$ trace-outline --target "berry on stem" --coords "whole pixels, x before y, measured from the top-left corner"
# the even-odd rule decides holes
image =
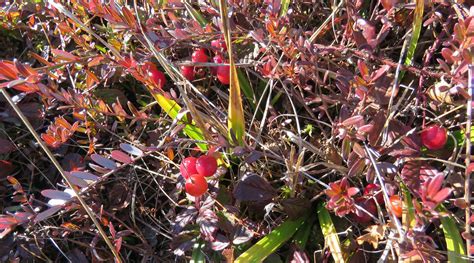
[[[423,145],[430,150],[438,150],[442,148],[443,148],[446,143],[447,139],[447,132],[445,128],[441,126],[437,125],[433,125],[424,129],[421,133],[421,140]]]
[[[196,174],[194,174],[187,178],[185,185],[185,189],[188,194],[195,197],[198,197],[202,195],[207,191],[208,187],[208,185],[206,180],[202,175]]]
[[[209,155],[203,155],[198,158],[196,162],[196,169],[198,173],[202,176],[208,177],[214,175],[214,174],[217,170],[217,160],[213,157]]]
[[[194,67],[192,66],[181,66],[181,72],[186,79],[190,81],[194,80]]]
[[[208,62],[209,58],[206,53],[205,49],[201,48],[196,50],[192,53],[192,62],[200,62],[205,63],[203,62]]]
[[[401,196],[396,195],[392,195],[394,196],[391,196],[389,200],[390,200],[391,209],[396,216],[398,217],[402,217],[403,211],[402,207],[403,207],[402,201],[400,197]]]
[[[217,69],[217,77],[220,82],[225,85],[228,85],[230,82],[230,66],[226,65],[227,66],[219,66]]]
[[[154,63],[150,62],[146,62],[142,68],[145,73],[149,78],[158,88],[162,89],[164,86],[166,82],[166,78],[163,72],[159,71]]]
[[[188,179],[191,175],[196,174],[198,173],[196,168],[196,164],[197,158],[193,157],[188,157],[184,159],[180,165],[180,171],[182,175],[185,179]]]
[[[217,64],[222,64],[224,60],[223,59],[221,55],[217,55],[213,57],[213,62]],[[211,72],[213,75],[217,75],[217,69],[221,66],[216,66],[218,67],[212,67],[210,68]]]

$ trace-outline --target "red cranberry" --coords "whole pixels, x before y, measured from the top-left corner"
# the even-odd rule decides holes
[[[439,149],[443,148],[446,143],[447,139],[447,132],[445,128],[438,125],[433,125],[424,129],[421,133],[421,137],[422,143],[424,146],[430,150],[439,150]]]
[[[186,157],[182,162],[180,166],[180,171],[182,175],[185,179],[189,178],[192,174],[197,174],[196,164],[197,158],[193,157]]]
[[[217,160],[213,157],[209,155],[203,155],[198,158],[196,162],[196,169],[198,173],[199,174],[206,177],[212,176],[217,170]]]
[[[202,195],[207,191],[208,187],[208,185],[206,179],[202,176],[198,174],[193,174],[186,180],[185,189],[188,194],[195,197],[198,197]]]

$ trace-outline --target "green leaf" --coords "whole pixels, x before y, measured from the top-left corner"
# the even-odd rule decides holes
[[[166,98],[166,97],[160,94],[153,94],[154,98],[163,110],[173,119],[177,118],[179,112],[181,108],[174,100]],[[185,115],[181,119],[182,122],[186,124],[183,130],[186,135],[191,138],[195,140],[201,141],[205,141],[205,137],[201,130],[194,125],[190,124]],[[204,143],[197,143],[198,147],[203,150],[207,150],[207,145]]]
[[[204,245],[202,241],[200,241],[195,244],[194,244],[193,248],[192,257],[190,263],[202,263],[206,262],[204,253],[202,251],[202,247],[203,249]]]
[[[239,256],[235,261],[235,263],[245,263],[262,262],[266,258],[273,253],[295,234],[295,233],[302,225],[305,221],[306,217],[303,217],[296,220],[288,220],[283,223],[266,236],[264,237],[251,247]]]
[[[291,2],[291,0],[282,0],[281,2],[280,17],[287,15],[288,9],[289,9],[289,5]]]
[[[459,230],[456,225],[456,223],[451,215],[447,215],[440,218],[442,225],[448,252],[448,262],[454,263],[467,262],[466,255],[465,246],[461,236]],[[437,210],[443,213],[447,213],[447,209],[443,205],[439,205]]]
[[[208,23],[207,21],[201,13],[197,10],[193,8],[191,4],[188,3],[188,1],[184,1],[184,3],[185,7],[192,17],[195,20],[203,27],[205,27]]]
[[[300,248],[298,249],[304,250],[305,248],[311,232],[311,229],[316,218],[317,217],[311,216],[304,223],[298,230],[294,236],[293,240],[295,244]]]
[[[318,212],[317,210],[320,225],[323,234],[325,238],[325,242],[327,246],[329,246],[332,256],[335,262],[345,262],[344,260],[340,242],[336,230],[329,213],[325,207],[323,203],[319,203],[318,206]]]
[[[252,109],[255,110],[256,106],[256,100],[253,89],[252,88],[245,74],[239,69],[237,69],[238,80],[239,80],[242,91],[246,97]]]

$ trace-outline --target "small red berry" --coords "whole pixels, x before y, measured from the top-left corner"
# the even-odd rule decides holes
[[[208,62],[209,58],[206,53],[205,49],[200,48],[200,49],[195,50],[192,54],[192,62]]]
[[[198,173],[199,174],[206,177],[212,176],[217,170],[217,160],[213,157],[209,155],[203,155],[198,158],[196,162],[196,169]]]
[[[217,55],[213,57],[213,62],[217,64],[222,64],[224,60],[223,59],[221,55]],[[213,75],[217,75],[217,70],[219,66],[214,66],[216,67],[211,67],[211,72]]]
[[[164,86],[166,82],[166,78],[163,72],[159,71],[156,66],[156,65],[150,62],[148,62],[144,64],[143,68],[142,68],[145,73],[151,80],[154,84],[158,86],[158,88],[162,89]]]
[[[230,82],[230,66],[226,65],[228,66],[219,66],[217,69],[217,77],[219,81],[223,84],[228,85]]]
[[[196,168],[196,164],[197,158],[193,157],[188,157],[184,159],[180,165],[180,171],[182,175],[185,179],[189,178],[191,175],[196,174],[198,173]]]
[[[430,150],[438,150],[442,148],[443,148],[446,143],[447,139],[447,131],[444,127],[437,125],[433,125],[424,129],[421,133],[421,140],[423,145]]]
[[[202,195],[207,191],[208,187],[208,185],[206,179],[202,176],[198,174],[194,174],[187,178],[185,185],[185,189],[188,194],[195,197],[198,197]]]
[[[379,185],[370,183],[364,189],[363,195],[368,198],[374,197],[376,200],[378,204],[383,204],[384,201],[382,191],[381,193],[381,188]]]
[[[221,40],[222,39],[218,39],[216,40],[212,40],[211,42],[211,46],[219,51],[226,51],[227,49],[227,47],[225,41]]]
[[[352,217],[356,222],[361,223],[368,223],[372,221],[373,219],[372,216],[374,216],[374,218],[377,214],[377,207],[374,200],[372,199],[367,199],[363,197],[360,197],[355,199],[356,204],[364,209],[371,214],[371,216],[364,211],[363,211],[359,209],[358,210],[357,212],[352,214]]]
[[[398,217],[402,217],[403,211],[403,206],[401,198],[397,195],[392,195],[394,196],[391,196],[389,200],[390,200],[391,209],[396,216]]]
[[[190,81],[194,80],[194,67],[192,66],[181,66],[181,72],[186,79]]]

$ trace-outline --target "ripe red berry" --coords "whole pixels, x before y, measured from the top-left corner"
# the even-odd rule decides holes
[[[217,64],[222,64],[224,60],[223,59],[221,55],[217,55],[213,57],[213,62]],[[212,67],[210,68],[211,72],[213,75],[217,75],[217,72],[218,66],[214,67]]]
[[[206,53],[205,49],[200,48],[200,49],[195,50],[192,54],[192,62],[208,62],[209,58]]]
[[[228,85],[230,82],[230,66],[226,65],[228,66],[219,66],[217,69],[217,77],[219,81],[223,84]]]
[[[166,78],[163,72],[159,71],[156,66],[156,65],[150,62],[146,62],[142,68],[144,72],[157,87],[161,89],[163,88],[166,82]]]
[[[184,159],[180,165],[180,171],[182,175],[185,179],[189,178],[191,175],[196,174],[198,173],[196,168],[196,164],[197,158],[193,157],[188,157]]]
[[[211,46],[219,51],[226,51],[227,49],[227,47],[225,41],[221,39],[215,39],[217,40],[212,40],[211,42]]]
[[[376,200],[378,204],[383,204],[384,200],[383,199],[383,195],[381,191],[381,187],[379,185],[370,183],[364,188],[364,192],[363,193],[365,198],[370,198],[374,197]]]
[[[363,211],[359,209],[358,210],[357,212],[352,214],[352,217],[356,222],[361,223],[368,223],[372,221],[373,219],[372,216],[374,216],[374,218],[377,214],[377,207],[374,200],[372,199],[367,199],[363,197],[360,197],[355,199],[356,204],[364,209],[371,214],[371,216],[364,211]]]
[[[209,155],[203,155],[198,158],[196,162],[196,169],[198,173],[199,174],[206,177],[212,176],[217,170],[217,160],[213,157]]]
[[[397,195],[392,195],[394,196],[391,196],[389,200],[390,200],[391,209],[396,216],[398,217],[402,217],[403,211],[403,206],[401,198]]]
[[[185,185],[185,189],[188,194],[195,197],[198,197],[202,195],[207,191],[208,187],[208,185],[206,179],[202,176],[198,174],[194,174],[187,178]]]
[[[446,143],[447,139],[447,132],[445,128],[438,125],[433,125],[424,129],[421,133],[421,140],[423,145],[430,150],[438,150],[442,148],[443,148]]]
[[[192,66],[181,66],[181,72],[186,79],[190,81],[194,80],[194,67]]]

